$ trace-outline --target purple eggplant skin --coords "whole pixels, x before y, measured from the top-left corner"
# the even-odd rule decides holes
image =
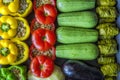
[[[77,80],[104,80],[103,74],[96,68],[94,67],[89,66],[84,63],[80,61],[72,60],[68,60],[68,61],[64,63],[63,67],[63,71],[66,76],[72,79]]]

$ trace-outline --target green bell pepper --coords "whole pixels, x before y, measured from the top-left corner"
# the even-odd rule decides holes
[[[10,72],[8,68],[1,68],[0,71],[0,80],[16,80],[17,79],[14,75],[14,74]]]
[[[17,80],[26,80],[26,76],[27,68],[24,66],[11,66],[10,68],[9,66],[9,70],[17,77]]]
[[[7,68],[0,68],[0,80],[26,80],[26,74],[27,70],[25,66],[11,66]]]

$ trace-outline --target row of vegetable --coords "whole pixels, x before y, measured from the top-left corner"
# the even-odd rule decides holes
[[[42,1],[35,0],[34,3],[34,9],[35,15],[35,19],[33,19],[32,24],[31,22],[33,32],[31,32],[32,36],[32,49],[30,49],[31,51],[30,56],[31,54],[31,62],[30,69],[28,77],[29,80],[46,79],[48,78],[53,79],[53,76],[54,76],[57,78],[55,75],[57,75],[52,73],[54,72],[54,68],[57,68],[55,67],[54,66],[55,54],[55,50],[54,46],[56,41],[55,28],[54,23],[57,15],[57,11],[55,5],[55,1],[53,2],[54,4],[51,4],[51,2],[46,4],[45,2],[44,4],[44,0],[43,0],[43,4],[39,4],[37,3],[42,3]],[[51,77],[50,77],[52,74],[54,75]]]
[[[81,0],[68,0],[70,1],[64,0],[57,0],[57,4],[58,10],[62,13],[58,14],[57,20],[58,24],[58,27],[56,31],[57,36],[57,40],[60,44],[59,43],[56,47],[56,57],[60,58],[71,59],[64,63],[63,67],[63,71],[64,73],[69,79],[74,80],[103,80],[103,76],[100,70],[97,68],[86,64],[81,61],[77,61],[80,60],[93,60],[97,59],[97,58],[99,54],[99,50],[96,44],[94,44],[98,41],[99,33],[95,28],[98,22],[98,18],[95,12],[92,10],[91,9],[95,8],[96,1],[94,0],[87,0],[89,1]],[[89,3],[89,7],[88,5]],[[81,5],[83,6],[80,6]]]
[[[26,19],[21,17],[26,17],[32,10],[32,1],[30,0],[24,0],[26,1],[20,0],[21,1],[17,0],[13,0],[15,1],[9,0],[0,0],[0,14],[2,14],[2,16],[0,18],[0,35],[2,40],[0,40],[1,46],[0,44],[1,51],[0,51],[1,53],[0,64],[5,65],[9,64],[13,65],[17,65],[22,63],[26,61],[28,59],[29,49],[26,43],[20,41],[23,41],[27,39],[28,39],[28,38],[30,34],[30,28],[28,23]]]
[[[100,2],[99,0],[98,5],[99,5],[96,10],[96,11],[100,17],[100,23],[97,28],[98,29],[99,29],[100,34],[101,38],[100,36],[101,40],[98,43],[98,45],[100,49],[100,57],[98,59],[98,63],[100,64],[100,68],[103,73],[105,77],[105,80],[112,80],[116,79],[118,66],[115,59],[115,55],[117,52],[117,44],[115,40],[112,38],[115,38],[113,37],[117,35],[119,31],[117,27],[116,26],[115,21],[117,16],[116,12],[117,14],[117,11],[115,7],[116,1],[114,0],[113,1],[105,2],[105,0],[103,5],[101,0]]]
[[[59,80],[65,80],[65,76],[72,80],[101,80],[105,79],[106,80],[112,80],[116,79],[117,74],[118,70],[118,65],[116,61],[115,55],[117,52],[117,44],[114,38],[119,32],[119,30],[116,26],[115,22],[117,15],[117,11],[115,7],[117,1],[113,0],[86,0],[88,1],[82,0],[44,0],[32,0],[34,1],[28,0],[0,0],[0,14],[3,14],[0,18],[0,34],[1,38],[0,43],[0,65],[9,65],[9,67],[4,67],[0,68],[0,79],[2,80],[6,79],[7,80]],[[100,69],[89,65],[79,60],[97,60],[100,66]],[[58,66],[54,64],[56,57],[63,59],[72,59],[67,61],[63,65],[62,69]],[[27,21],[24,17],[28,16],[28,15],[32,10],[32,6],[33,4],[34,17],[30,23],[30,27]],[[25,42],[29,37],[31,33],[31,40],[30,49]],[[30,57],[30,65],[28,70],[26,66],[24,66],[24,62],[28,60]],[[58,16],[57,14],[56,5],[59,12]],[[97,1],[97,7],[95,13],[95,7]],[[55,22],[57,16],[57,26]],[[55,44],[57,40],[56,49]],[[58,28],[56,29],[55,24]],[[55,31],[57,32],[55,36]]]
[[[24,18],[22,17],[26,17],[32,10],[32,1],[30,0],[0,0],[0,14],[2,14],[2,16],[0,18],[0,34],[1,38],[0,43],[0,63],[2,66],[5,65],[10,65],[10,67],[4,67],[0,68],[0,80],[26,80],[27,78],[26,71],[27,73],[27,67],[22,65],[20,67],[20,64],[24,63],[27,59],[28,61],[29,53],[29,48],[27,44],[23,41],[27,40],[30,35],[30,28],[27,20]]]
[[[118,65],[115,59],[116,59],[115,56],[115,55],[117,52],[117,43],[114,38],[119,32],[119,30],[116,26],[115,22],[117,17],[117,11],[115,6],[116,2],[115,0],[111,1],[111,0],[106,1],[108,0],[99,0],[97,4],[98,4],[98,8],[97,6],[96,11],[98,13],[100,20],[98,25],[97,28],[99,30],[100,34],[100,40],[98,41],[98,45],[100,52],[100,57],[98,59],[98,63],[100,64],[100,68],[103,73],[103,74],[105,78],[105,80],[116,80],[116,77],[118,73],[117,74],[118,70]]]

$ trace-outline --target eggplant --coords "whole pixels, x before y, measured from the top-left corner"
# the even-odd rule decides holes
[[[66,76],[72,79],[77,80],[103,80],[104,79],[103,75],[100,71],[100,70],[97,69],[97,68],[89,66],[86,64],[80,61],[72,60],[68,60],[68,61],[64,63],[63,67],[63,71]]]

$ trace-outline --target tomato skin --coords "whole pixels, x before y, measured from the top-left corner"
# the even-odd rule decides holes
[[[31,23],[30,26],[30,30],[31,34],[35,31],[34,28],[35,22],[36,22],[38,21],[34,18]],[[48,24],[48,27],[50,25],[52,28],[50,30],[54,31],[55,29],[55,27],[54,23],[50,23],[52,24]],[[45,24],[41,24],[38,22],[40,26],[41,26]],[[39,29],[40,28],[42,27],[39,27]],[[46,29],[47,29],[47,28],[43,28]],[[48,30],[49,30],[50,29],[48,29]]]
[[[42,56],[36,56],[32,61],[30,67],[31,72],[37,77],[45,78],[50,76],[52,73],[54,69],[54,63],[52,59],[46,56],[40,55]]]
[[[35,46],[32,44],[30,47],[30,54],[29,54],[31,61],[34,57],[38,56],[38,55],[34,55],[33,50],[34,48],[35,50]],[[52,49],[52,53],[49,53],[53,56],[48,56],[53,60],[57,59],[56,58],[55,51],[55,47],[50,48]],[[43,54],[39,54],[41,55],[45,55],[44,54],[44,52],[48,52],[47,51],[43,51],[42,50]],[[38,50],[36,47],[37,51],[40,51],[41,52],[41,50]]]
[[[50,30],[40,29],[35,30],[32,34],[32,42],[34,46],[38,49],[42,51],[45,51],[53,47],[56,41],[56,36],[54,32]]]
[[[35,10],[35,16],[38,22],[42,24],[49,24],[54,23],[57,15],[57,11],[55,7],[49,4],[44,4],[46,5],[41,6]]]
[[[33,0],[33,6],[34,12],[37,8],[36,4],[37,2],[37,0]],[[49,5],[50,4],[54,6],[56,6],[56,0],[48,0],[50,1]],[[43,3],[43,5],[47,4],[49,3]],[[41,4],[40,6],[42,6]]]

